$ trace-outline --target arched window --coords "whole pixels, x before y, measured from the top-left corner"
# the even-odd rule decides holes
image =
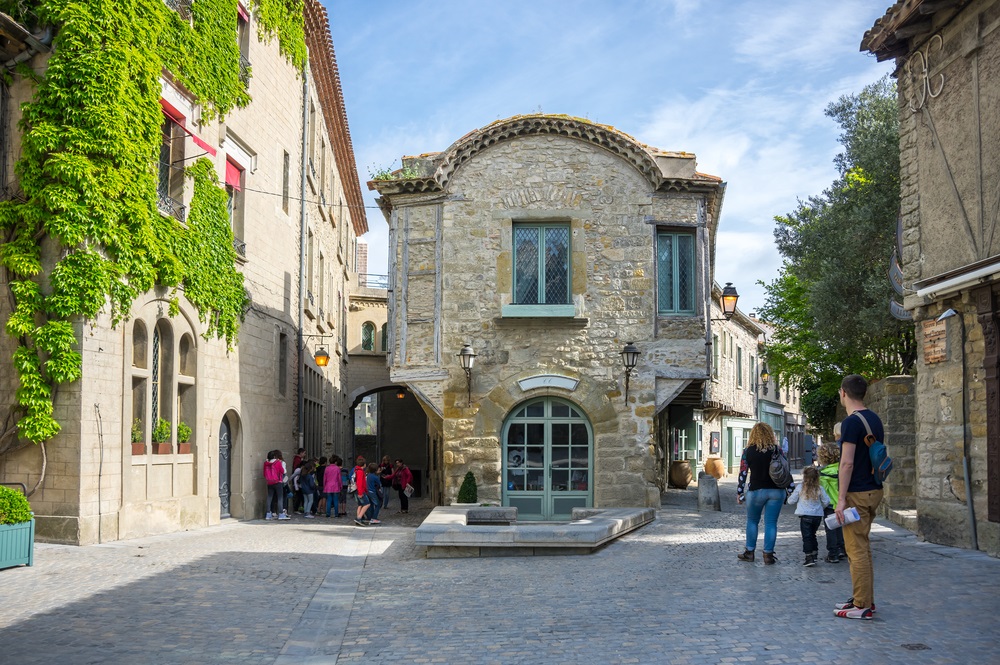
[[[370,322],[365,322],[362,326],[362,349],[368,351],[375,351],[375,325]]]
[[[134,321],[132,341],[133,350],[132,357],[132,366],[139,368],[147,368],[147,360],[146,356],[147,350],[147,335],[145,326],[142,321]]]
[[[384,353],[388,351],[388,332],[387,323],[382,325],[381,330],[381,349]]]

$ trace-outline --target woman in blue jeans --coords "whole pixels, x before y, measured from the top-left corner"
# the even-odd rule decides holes
[[[786,489],[779,488],[771,479],[769,470],[772,454],[778,446],[777,439],[771,427],[764,423],[758,423],[751,429],[747,446],[742,455],[737,491],[737,502],[747,506],[746,550],[737,557],[740,561],[751,562],[755,561],[755,553],[758,536],[760,517],[764,516],[764,537],[763,560],[766,566],[777,562],[774,552],[777,535],[777,523],[780,512],[787,496]],[[749,489],[745,491],[749,473]]]

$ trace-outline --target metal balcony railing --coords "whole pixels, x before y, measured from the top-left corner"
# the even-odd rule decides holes
[[[246,258],[246,242],[238,238],[234,237],[233,242],[233,246],[238,256],[242,258]]]
[[[158,193],[158,208],[162,213],[175,218],[181,222],[186,222],[186,207],[178,201],[169,196],[160,190]]]
[[[165,0],[165,4],[170,8],[177,12],[183,20],[189,20],[191,13],[191,0]]]
[[[388,275],[370,274],[363,273],[358,275],[359,282],[359,286],[369,288],[388,289]]]
[[[251,64],[249,60],[245,55],[241,54],[240,57],[240,79],[245,86],[249,86],[251,74]]]

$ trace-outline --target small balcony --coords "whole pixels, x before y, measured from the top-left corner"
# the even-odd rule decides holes
[[[174,218],[181,222],[186,222],[186,207],[178,201],[162,191],[158,191],[158,208],[161,213]]]
[[[241,54],[240,57],[240,79],[245,86],[249,87],[251,75],[251,64],[249,60],[245,55]]]
[[[181,19],[185,20],[189,20],[191,16],[191,0],[165,0],[165,4],[171,9],[177,12]]]
[[[233,247],[236,252],[237,256],[243,259],[246,259],[246,242],[239,238],[234,237],[233,242]]]

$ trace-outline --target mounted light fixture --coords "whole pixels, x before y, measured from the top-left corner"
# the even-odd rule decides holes
[[[329,364],[330,356],[326,350],[324,346],[320,346],[314,355],[314,360],[317,366],[321,367],[325,367]]]
[[[625,369],[625,397],[626,403],[628,398],[630,375],[636,366],[640,352],[633,342],[628,342],[621,352],[622,359]]]
[[[768,384],[770,377],[766,364],[767,363],[762,364],[762,369],[760,373],[760,378],[763,389],[762,391],[765,396],[768,392]]]
[[[713,318],[712,321],[729,321],[735,313],[739,296],[737,289],[728,281],[722,291],[721,303],[723,312],[723,319]]]
[[[396,398],[401,400],[405,398],[407,392],[405,388],[401,387],[397,390],[395,397],[396,395]]]
[[[467,387],[468,403],[471,407],[471,372],[477,355],[469,344],[465,344],[457,356],[460,360],[462,368],[465,373],[467,381]]]

